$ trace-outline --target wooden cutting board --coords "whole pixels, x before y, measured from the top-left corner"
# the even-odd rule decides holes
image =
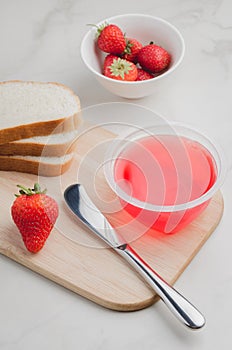
[[[78,140],[75,160],[70,170],[60,177],[49,178],[13,172],[0,172],[0,253],[57,283],[101,305],[111,309],[126,311],[144,308],[155,302],[157,298],[154,292],[127,263],[111,249],[106,246],[83,227],[67,208],[63,199],[63,191],[69,184],[79,182],[84,184],[88,193],[95,203],[105,214],[114,226],[126,233],[128,239],[135,250],[165,279],[171,284],[173,284],[209,237],[220,221],[223,211],[223,199],[220,192],[216,193],[205,211],[192,223],[182,231],[171,235],[162,234],[153,230],[146,231],[142,224],[137,223],[125,212],[119,208],[120,204],[106,183],[102,167],[105,151],[114,135],[100,127],[90,127],[86,126]],[[48,193],[58,201],[60,210],[59,218],[43,249],[38,254],[31,254],[27,252],[22,242],[20,234],[11,219],[10,208],[17,190],[15,185],[19,183],[29,186],[38,181],[48,189]]]

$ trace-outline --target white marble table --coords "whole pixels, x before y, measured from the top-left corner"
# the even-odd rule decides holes
[[[108,349],[139,349],[148,350],[152,349],[193,350],[229,349],[232,345],[231,324],[232,300],[232,260],[231,256],[232,238],[230,220],[232,209],[231,165],[232,161],[232,101],[231,97],[232,85],[232,6],[231,0],[175,0],[144,0],[140,2],[134,2],[119,0],[112,2],[101,0],[89,2],[81,0],[39,0],[0,0],[0,41],[1,45],[0,68],[0,80],[21,79],[26,80],[57,81],[68,85],[79,95],[83,107],[104,102],[125,101],[103,90],[85,68],[80,57],[80,42],[87,29],[86,23],[95,23],[111,15],[133,12],[152,14],[168,20],[178,27],[184,37],[186,44],[186,53],[184,62],[174,83],[167,91],[133,102],[151,108],[171,120],[180,120],[194,125],[217,139],[224,149],[228,159],[229,169],[227,178],[222,188],[225,204],[224,216],[219,226],[176,283],[175,286],[201,309],[207,319],[206,327],[200,331],[192,332],[180,325],[167,311],[161,302],[141,311],[129,313],[121,313],[105,309],[57,285],[0,255],[0,350],[75,349],[87,350]]]

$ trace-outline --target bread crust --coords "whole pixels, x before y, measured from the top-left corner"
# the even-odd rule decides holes
[[[9,156],[18,156],[16,155],[25,156],[38,156],[57,157],[64,156],[65,154],[73,152],[76,148],[78,139],[74,137],[73,139],[63,143],[50,144],[49,141],[47,144],[43,143],[29,142],[13,142],[2,144],[0,144],[0,155]]]
[[[64,133],[77,128],[79,126],[81,118],[80,115],[80,101],[77,95],[68,87],[60,83],[54,82],[36,82],[30,81],[13,80],[9,81],[0,82],[0,85],[12,83],[35,84],[52,84],[60,87],[69,91],[70,94],[73,95],[77,103],[78,108],[78,112],[70,116],[65,116],[61,118],[58,118],[55,120],[36,122],[32,123],[8,128],[0,129],[0,144],[8,143],[14,141],[32,137],[37,136],[45,136],[49,135],[53,133]]]
[[[13,171],[32,174],[42,176],[52,177],[61,175],[68,170],[72,163],[73,159],[73,157],[70,158],[63,162],[62,164],[44,163],[41,161],[35,161],[27,159],[16,158],[12,158],[4,156],[0,156],[0,170],[3,171]]]

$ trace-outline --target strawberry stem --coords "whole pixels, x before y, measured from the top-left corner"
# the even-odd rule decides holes
[[[107,22],[103,22],[105,23],[101,24],[98,26],[95,24],[86,24],[89,26],[95,27],[97,29],[96,33],[96,37],[97,39],[100,35],[102,31],[105,27],[109,25]]]
[[[34,184],[34,189],[33,189],[35,193],[37,193],[41,192],[41,188],[39,184],[37,183]]]

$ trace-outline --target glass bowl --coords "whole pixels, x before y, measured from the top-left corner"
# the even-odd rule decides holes
[[[225,177],[226,169],[224,156],[222,151],[214,142],[194,128],[180,123],[163,123],[142,128],[136,127],[131,131],[116,138],[111,144],[106,153],[104,167],[105,176],[109,185],[119,198],[125,210],[134,218],[140,221],[148,227],[167,233],[173,233],[179,231],[199,216],[209,203],[214,194],[219,190]]]

